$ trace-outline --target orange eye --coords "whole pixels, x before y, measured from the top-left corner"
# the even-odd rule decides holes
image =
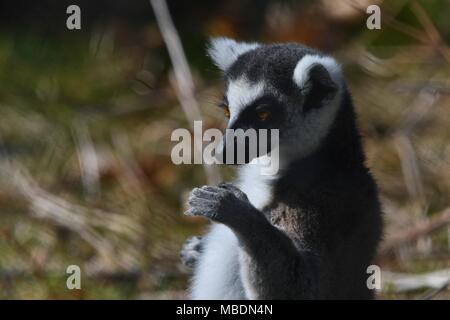
[[[225,106],[224,109],[225,116],[228,118],[230,118],[230,112],[229,107]]]
[[[270,112],[268,111],[259,111],[257,114],[259,120],[262,121],[266,121],[270,115]]]

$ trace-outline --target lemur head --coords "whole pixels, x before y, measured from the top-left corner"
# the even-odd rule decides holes
[[[341,102],[342,93],[344,86],[340,67],[335,60],[313,49],[297,44],[274,44],[266,45],[254,43],[237,42],[227,38],[215,38],[211,40],[208,52],[215,64],[224,72],[225,82],[225,91],[223,100],[220,104],[229,120],[227,128],[234,129],[279,129],[279,149],[281,157],[300,157],[305,156],[314,151],[328,132]]]

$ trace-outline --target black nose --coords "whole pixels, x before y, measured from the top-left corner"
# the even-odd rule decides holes
[[[245,135],[240,137],[238,133],[226,135],[224,135],[221,147],[222,148],[217,155],[222,163],[229,165],[238,165],[250,163],[255,158],[265,155],[271,150],[271,142],[269,138],[265,139],[261,139],[261,137],[256,130],[254,135]],[[269,133],[266,137],[270,137]]]
[[[236,137],[232,137],[231,140],[224,137],[223,154],[223,163],[230,165],[235,165],[246,164],[251,161],[250,157],[250,153],[249,151],[251,142],[247,138],[242,145],[242,141]]]

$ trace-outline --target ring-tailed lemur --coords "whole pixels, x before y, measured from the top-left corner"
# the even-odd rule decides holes
[[[206,237],[190,239],[182,251],[182,258],[196,267],[190,294],[193,299],[284,299],[373,298],[373,293],[366,287],[366,270],[374,255],[381,235],[382,221],[376,186],[366,166],[351,100],[339,66],[334,59],[308,47],[296,44],[272,44],[268,45],[244,43],[225,38],[216,38],[211,41],[209,53],[216,65],[225,73],[226,87],[223,106],[229,119],[228,128],[279,128],[279,154],[281,166],[279,173],[273,177],[261,175],[257,165],[241,165],[237,186],[226,184],[196,188],[190,193],[187,214],[205,216],[215,222]]]

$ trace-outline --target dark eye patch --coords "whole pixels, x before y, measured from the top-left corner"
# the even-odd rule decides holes
[[[238,121],[243,124],[247,124],[248,127],[252,127],[256,129],[261,128],[269,128],[277,125],[283,116],[283,109],[281,106],[279,101],[273,96],[269,95],[265,95],[258,98],[250,104],[246,106],[240,115]],[[271,115],[267,119],[267,121],[261,121],[260,117],[258,117],[258,113],[263,112],[263,111],[267,112]]]
[[[266,95],[259,98],[254,101],[247,107],[244,109],[255,112],[262,110],[262,109],[270,111],[276,111],[277,108],[279,104],[278,100],[274,97],[270,95]]]

